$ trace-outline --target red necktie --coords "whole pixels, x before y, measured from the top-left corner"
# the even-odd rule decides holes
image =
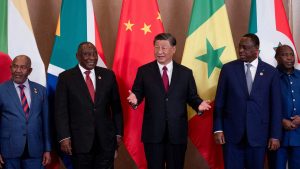
[[[17,86],[20,88],[20,94],[22,107],[25,114],[26,119],[28,119],[29,113],[29,107],[26,96],[24,92],[25,85],[21,85]]]
[[[83,72],[86,74],[86,78],[85,79],[89,92],[93,102],[94,102],[95,91],[94,88],[92,81],[89,75],[91,71],[88,70],[88,71]]]
[[[167,70],[168,70],[166,66],[164,66],[162,70],[163,70],[162,78],[163,80],[165,91],[167,92],[169,88],[169,79],[167,74]]]

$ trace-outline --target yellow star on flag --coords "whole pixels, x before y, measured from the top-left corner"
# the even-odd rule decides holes
[[[132,27],[135,25],[131,23],[129,19],[127,23],[124,23],[124,24],[126,27],[126,31],[130,30],[131,31],[132,31]]]
[[[140,29],[144,31],[144,35],[145,35],[149,32],[151,32],[150,27],[152,26],[150,25],[146,25],[148,24],[144,23],[144,27]]]
[[[158,11],[158,15],[156,19],[161,21],[161,16],[159,12]]]

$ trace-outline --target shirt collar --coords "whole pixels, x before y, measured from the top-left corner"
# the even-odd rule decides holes
[[[87,70],[84,68],[79,64],[78,65],[80,70],[83,75],[85,75],[85,72],[87,71],[89,70]],[[91,74],[95,74],[95,70],[93,68],[91,71],[90,69],[91,73]]]
[[[291,72],[293,73],[287,74],[282,67],[278,66],[276,68],[278,69],[280,77],[284,75],[292,75],[300,78],[300,71],[294,68],[295,69]]]
[[[29,86],[29,82],[27,78],[23,84],[25,87],[26,88],[30,87]],[[18,84],[14,82],[13,81],[15,88],[19,88],[18,89],[20,88],[18,86],[22,84]]]
[[[173,59],[171,62],[166,65],[163,65],[158,62],[157,63],[159,67],[160,72],[164,66],[166,66],[168,71],[168,72],[172,72],[173,66]]]
[[[256,69],[258,66],[258,58],[256,58],[256,59],[251,62],[250,61],[251,66],[255,67]],[[250,63],[248,62],[244,62],[244,66],[246,66],[246,64]]]

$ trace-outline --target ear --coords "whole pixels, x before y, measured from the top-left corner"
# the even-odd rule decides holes
[[[175,54],[176,50],[176,46],[172,47],[173,54]]]
[[[256,48],[255,51],[256,56],[258,57],[260,52],[259,48]]]
[[[32,68],[29,68],[28,73],[28,75],[30,75],[32,71]]]

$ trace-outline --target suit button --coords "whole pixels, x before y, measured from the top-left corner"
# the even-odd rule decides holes
[[[26,136],[28,134],[24,133],[23,136]]]
[[[168,98],[166,98],[165,101],[168,101]]]

